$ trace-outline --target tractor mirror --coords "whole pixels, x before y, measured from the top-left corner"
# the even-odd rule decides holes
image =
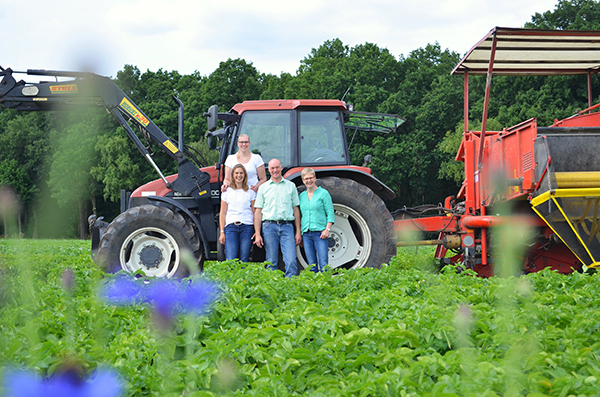
[[[211,150],[217,150],[219,146],[219,142],[222,141],[225,135],[225,131],[224,129],[220,129],[216,131],[210,131],[206,133],[207,143],[210,151]]]
[[[207,117],[208,130],[212,132],[216,130],[218,122],[218,105],[212,105],[208,110],[208,111],[204,113],[204,117]]]

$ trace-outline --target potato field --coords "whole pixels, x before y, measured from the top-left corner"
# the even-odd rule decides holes
[[[88,241],[62,240],[0,240],[0,358],[1,394],[19,396],[29,390],[71,387],[74,395],[183,396],[596,396],[600,388],[600,284],[597,274],[560,275],[549,271],[528,275],[483,279],[451,268],[439,269],[432,263],[430,249],[406,248],[380,269],[364,269],[315,274],[308,271],[293,279],[284,279],[282,273],[265,270],[261,264],[242,264],[235,262],[207,262],[204,273],[182,283],[181,301],[164,311],[159,302],[169,294],[155,292],[154,298],[136,299],[131,297],[151,287],[153,281],[133,281],[125,275],[105,275],[91,261]],[[202,310],[180,309],[203,298],[208,305]],[[198,285],[213,285],[209,299],[192,287]],[[124,282],[134,291],[128,296],[118,282]],[[121,302],[109,293],[123,293]]]

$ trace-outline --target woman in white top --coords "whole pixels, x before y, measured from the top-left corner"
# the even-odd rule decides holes
[[[245,168],[248,175],[248,187],[255,192],[257,191],[259,186],[267,180],[264,162],[261,156],[250,151],[250,141],[248,135],[244,134],[240,134],[237,142],[239,149],[237,153],[228,156],[225,162],[225,174],[221,189],[224,193],[231,184],[232,169],[235,164],[242,164]]]
[[[221,194],[221,205],[219,221],[221,231],[219,238],[219,242],[225,246],[225,255],[227,260],[239,258],[241,262],[248,262],[252,243],[252,237],[254,233],[254,228],[253,221],[254,217],[253,212],[254,201],[256,197],[256,193],[252,190],[248,188],[248,175],[245,168],[242,164],[238,164],[233,167],[232,174],[232,182],[229,189]]]

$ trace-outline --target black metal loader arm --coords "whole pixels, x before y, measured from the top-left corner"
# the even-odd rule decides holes
[[[22,80],[16,81],[12,73],[22,73],[0,67],[0,106],[17,110],[30,111],[68,110],[76,107],[95,106],[103,106],[123,128],[141,153],[153,166],[168,187],[186,196],[194,197],[200,202],[199,197],[208,196],[210,176],[191,163],[177,145],[164,134],[161,129],[152,122],[111,79],[91,73],[41,70],[28,69],[25,73],[29,75],[53,77],[53,81],[43,81],[36,83],[28,83]],[[132,125],[136,127],[147,137],[178,163],[178,178],[171,186],[153,160],[145,146],[133,130]],[[74,78],[66,81],[58,81],[59,77]]]

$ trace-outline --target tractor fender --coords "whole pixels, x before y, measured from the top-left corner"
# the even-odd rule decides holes
[[[333,166],[329,167],[312,167],[315,171],[319,179],[326,177],[336,177],[350,179],[369,188],[378,196],[383,200],[390,200],[396,197],[396,194],[382,182],[370,174],[370,169],[366,167],[350,166]],[[305,167],[294,167],[285,172],[284,177],[293,182],[298,186],[302,186],[301,172]]]
[[[209,246],[207,237],[203,228],[197,217],[193,214],[186,208],[175,200],[169,197],[153,196],[144,197],[152,202],[159,202],[168,204],[173,206],[186,215],[195,225],[200,234],[200,238],[203,244],[204,248],[205,258],[210,258]]]

